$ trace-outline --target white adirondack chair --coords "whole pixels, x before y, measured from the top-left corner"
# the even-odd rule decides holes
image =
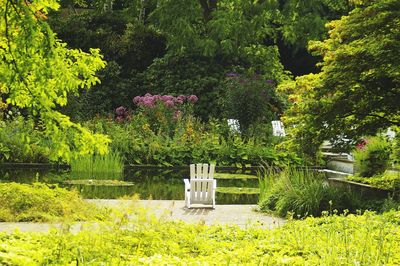
[[[185,201],[186,207],[191,208],[192,204],[212,205],[212,208],[215,208],[215,202],[216,180],[214,179],[215,165],[201,164],[190,164],[190,179],[184,179],[185,187]]]
[[[286,136],[283,124],[282,122],[278,120],[273,120],[275,121],[271,121],[273,129],[273,136],[279,136],[283,137]]]

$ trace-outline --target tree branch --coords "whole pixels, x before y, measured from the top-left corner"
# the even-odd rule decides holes
[[[353,115],[357,115],[365,117],[375,117],[387,122],[388,123],[396,126],[400,126],[400,121],[398,120],[392,120],[380,115],[376,114],[368,113],[369,114],[358,112],[351,112],[338,117],[341,118],[345,118]]]
[[[13,51],[12,48],[11,40],[9,34],[9,26],[8,19],[9,5],[11,5],[14,9],[19,17],[21,18],[16,9],[16,8],[12,2],[12,0],[7,0],[5,8],[4,16],[5,26],[5,36],[7,41],[8,51],[12,58],[11,63],[14,67],[17,75],[21,83],[24,84],[27,90],[31,96],[34,96],[29,87],[26,81],[22,76],[23,76],[17,64],[15,56]]]

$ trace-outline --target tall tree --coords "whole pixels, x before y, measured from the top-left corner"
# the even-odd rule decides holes
[[[29,110],[32,115],[40,119],[43,132],[54,142],[53,159],[61,158],[68,160],[71,156],[96,151],[100,153],[106,152],[109,140],[105,135],[93,134],[78,124],[71,122],[69,118],[61,113],[56,111],[55,107],[67,104],[67,93],[78,93],[78,88],[88,88],[99,81],[95,75],[96,71],[104,67],[105,63],[97,50],[92,48],[88,54],[79,50],[67,49],[66,44],[60,41],[51,30],[46,22],[46,16],[51,8],[56,10],[59,6],[56,0],[34,0],[30,1],[8,0],[0,0],[0,95],[5,96],[7,103],[17,107]]]
[[[294,128],[295,137],[296,141],[303,141],[302,145],[309,143],[320,144],[325,138],[339,144],[341,138],[356,140],[363,135],[374,134],[381,130],[391,126],[400,126],[400,0],[374,0],[372,1],[359,1],[361,5],[352,11],[349,15],[328,24],[329,30],[329,38],[322,42],[310,42],[310,49],[315,53],[323,57],[320,74],[300,77],[290,86],[292,92],[291,99],[294,103],[288,112],[287,120],[298,126]]]
[[[150,14],[149,20],[164,33],[166,33],[169,51],[173,53],[193,53],[208,56],[219,56],[223,58],[244,59],[250,65],[257,66],[259,72],[281,69],[278,50],[276,44],[278,40],[292,47],[293,50],[304,48],[309,40],[321,39],[325,33],[324,24],[330,20],[348,12],[350,5],[347,0],[319,0],[305,1],[297,0],[281,1],[277,0],[267,1],[225,0],[166,0],[160,2],[156,9]]]

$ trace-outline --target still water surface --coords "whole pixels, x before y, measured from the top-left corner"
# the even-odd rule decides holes
[[[40,182],[56,184],[69,189],[77,189],[84,198],[110,199],[114,199],[127,196],[139,195],[140,199],[171,200],[184,200],[184,186],[183,179],[189,177],[189,169],[153,168],[138,168],[134,167],[125,169],[123,176],[120,179],[129,183],[126,184],[110,185],[79,184],[66,184],[65,181],[79,179],[79,177],[72,175],[68,170],[63,170],[36,168],[29,168],[19,169],[2,167],[0,170],[0,182],[10,182],[27,183]],[[229,189],[225,189],[225,194],[217,191],[216,198],[217,204],[256,204],[258,199],[258,194],[233,193],[229,193]],[[258,179],[217,179],[217,188],[234,188],[234,190],[239,191],[244,188],[258,188]],[[218,170],[217,173],[245,173],[242,171],[237,171]]]

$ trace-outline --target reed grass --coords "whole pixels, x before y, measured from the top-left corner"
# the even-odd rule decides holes
[[[123,167],[123,158],[116,152],[111,152],[105,155],[90,155],[82,156],[78,158],[71,161],[71,179],[115,179],[117,180],[122,179]]]
[[[354,211],[361,206],[361,201],[360,197],[349,189],[343,188],[333,187],[329,185],[324,175],[309,169],[297,169],[288,167],[280,171],[275,171],[271,170],[265,171],[259,180],[260,192],[259,204],[261,209],[265,211],[272,211],[281,216],[285,216],[289,214],[293,214],[299,218],[310,216],[320,216],[324,210],[330,212],[334,210],[342,211],[346,210]]]

